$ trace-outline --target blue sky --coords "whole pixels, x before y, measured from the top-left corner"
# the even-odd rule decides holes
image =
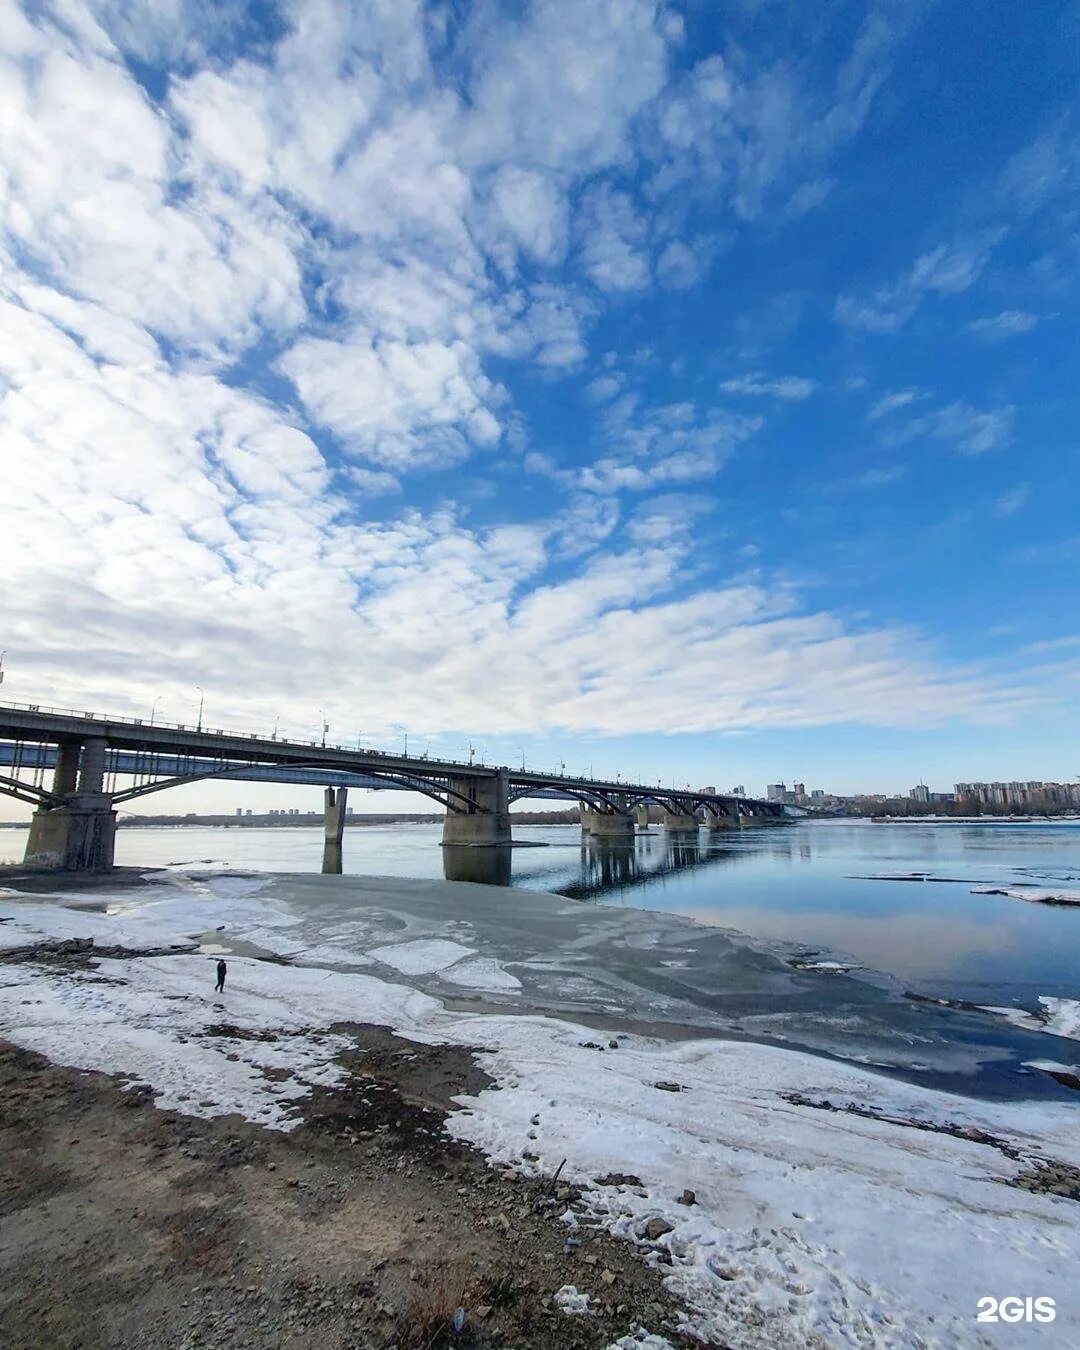
[[[1080,8],[1075,3],[647,3],[643,0],[428,5],[302,0],[289,4],[0,3],[0,179],[6,184],[0,250],[0,556],[7,698],[192,721],[201,689],[211,724],[313,733],[325,712],[335,738],[459,751],[471,741],[487,757],[728,786],[787,779],[841,791],[950,786],[955,779],[1072,777],[1080,676],[1077,297],[1080,274]],[[274,804],[274,789],[200,789],[194,805]]]

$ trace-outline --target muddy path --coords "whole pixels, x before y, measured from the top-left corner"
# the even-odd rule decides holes
[[[645,1265],[645,1251],[584,1225],[574,1246],[558,1216],[577,1201],[576,1189],[523,1179],[442,1133],[452,1096],[484,1086],[481,1058],[462,1048],[414,1045],[380,1028],[350,1025],[349,1080],[340,1087],[320,1090],[306,1103],[304,1125],[289,1134],[263,1129],[236,1117],[203,1120],[155,1108],[148,1091],[127,1091],[106,1075],[59,1067],[0,1041],[0,1345],[55,1350],[98,1347],[436,1347],[440,1346],[605,1347],[637,1326],[678,1340],[676,1309],[661,1285],[664,1268]],[[567,1317],[553,1298],[567,1284],[595,1300],[588,1316]]]

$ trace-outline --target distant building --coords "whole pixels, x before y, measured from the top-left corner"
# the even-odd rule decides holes
[[[913,800],[920,803],[928,803],[931,798],[931,794],[927,785],[921,783],[909,790],[909,797]]]
[[[784,783],[767,785],[766,794],[768,801],[784,802],[787,797],[787,789]]]
[[[247,808],[245,813],[248,817],[252,816],[253,812],[251,808]]]
[[[806,795],[805,783],[796,782],[793,786],[793,794],[796,799],[805,798],[807,794]]]
[[[714,785],[699,787],[699,793],[710,795],[716,795],[716,789]]]
[[[1067,808],[1080,808],[1080,783],[1064,783],[1033,780],[1029,781],[959,783],[955,784],[955,797],[958,802],[966,801],[974,805],[1041,810]]]
[[[817,801],[823,800],[826,794],[822,789],[813,789],[810,795],[812,800]]]
[[[243,808],[237,806],[235,813],[237,817],[242,816],[243,812]]]
[[[737,785],[731,789],[731,795],[735,797],[746,797],[746,790],[744,785]]]

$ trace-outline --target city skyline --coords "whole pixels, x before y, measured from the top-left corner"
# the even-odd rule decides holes
[[[898,784],[1075,779],[1080,653],[1076,608],[1080,450],[1077,434],[1080,159],[1076,5],[1050,0],[1035,23],[1022,6],[732,4],[722,16],[694,3],[355,6],[336,0],[161,7],[137,26],[108,0],[80,0],[64,12],[0,0],[6,109],[0,161],[7,197],[0,246],[0,544],[3,699],[312,737],[460,754],[651,780],[759,784],[799,779],[853,793]],[[235,786],[197,784],[169,796],[169,811],[235,808]],[[244,804],[279,810],[285,789],[261,787]]]

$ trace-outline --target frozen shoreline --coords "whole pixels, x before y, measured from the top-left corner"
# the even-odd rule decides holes
[[[195,953],[99,961],[93,973],[22,961],[0,965],[0,1036],[62,1064],[120,1074],[153,1088],[161,1105],[204,1117],[238,1112],[267,1128],[288,1129],[311,1086],[342,1081],[341,1039],[325,1029],[348,1020],[384,1024],[413,1041],[481,1046],[494,1087],[461,1101],[447,1128],[499,1161],[550,1172],[566,1157],[563,1176],[582,1183],[613,1172],[636,1175],[643,1185],[593,1187],[595,1216],[617,1234],[631,1236],[654,1218],[672,1226],[659,1241],[673,1257],[671,1280],[698,1332],[741,1345],[976,1345],[975,1299],[1016,1289],[1058,1298],[1057,1344],[1080,1331],[1066,1297],[1080,1244],[1075,1201],[1001,1185],[1038,1156],[1080,1165],[1076,1107],[1054,1103],[987,1103],[920,1088],[797,1051],[719,1040],[665,1041],[636,1035],[609,1039],[560,1017],[452,1012],[439,997],[371,974],[371,964],[389,965],[401,975],[439,967],[466,986],[512,998],[517,976],[463,941],[391,943],[364,953],[326,946],[346,969],[281,964],[231,954],[224,1008],[229,1024],[280,1036],[273,1042],[205,1035],[224,1013],[210,992],[212,958]],[[0,896],[0,950],[35,940],[87,937],[132,949],[167,946],[223,924],[264,951],[293,956],[295,918],[276,890],[282,878],[228,875],[197,878],[177,872],[141,907],[130,907],[130,892],[101,895],[118,913],[77,910],[36,899]],[[907,1128],[903,1119],[951,1125],[1003,1139],[1014,1157],[979,1139]],[[792,1096],[888,1115],[890,1121],[792,1103]],[[1038,1328],[1009,1327],[1009,1344],[1023,1344]],[[412,883],[452,895],[455,883]],[[696,1193],[692,1207],[677,1201],[686,1188]]]

